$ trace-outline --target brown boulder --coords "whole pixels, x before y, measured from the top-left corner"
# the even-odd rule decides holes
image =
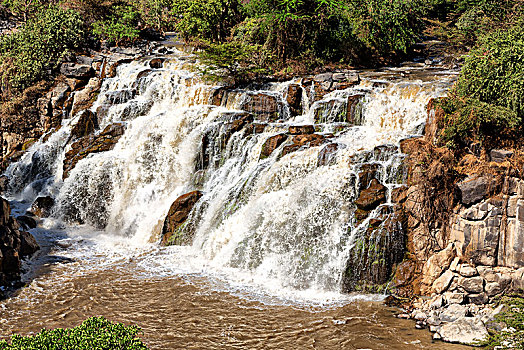
[[[285,156],[285,155],[296,151],[304,147],[315,147],[321,145],[326,137],[322,135],[318,134],[304,134],[300,135],[295,135],[292,140],[293,143],[284,147],[281,156]]]
[[[40,197],[36,198],[31,207],[30,211],[35,215],[41,217],[47,217],[51,214],[51,210],[52,208],[55,204],[55,202],[53,198],[49,196],[44,196],[46,197]]]
[[[278,134],[268,138],[263,145],[261,150],[260,159],[264,159],[270,156],[273,152],[276,149],[283,143],[288,139],[288,135],[284,134]]]
[[[331,162],[335,160],[336,154],[340,146],[336,143],[329,143],[323,147],[319,153],[318,158],[317,166],[320,166],[331,165]]]
[[[296,84],[290,84],[288,87],[287,91],[286,100],[288,104],[291,116],[296,116],[301,114],[302,112],[301,101],[302,103],[302,88],[300,85]]]
[[[162,237],[161,244],[165,246],[168,245],[179,245],[188,243],[188,237],[184,237],[180,234],[179,229],[185,222],[194,206],[202,196],[202,192],[198,191],[195,191],[188,193],[181,196],[176,199],[171,206],[164,222],[162,233]]]
[[[363,190],[358,198],[355,202],[357,208],[368,211],[375,209],[379,205],[386,202],[386,187],[380,183],[377,179],[373,179],[367,189]]]
[[[315,129],[313,125],[300,125],[298,126],[290,126],[289,128],[289,132],[292,136],[293,135],[311,134],[315,133]]]
[[[348,96],[346,109],[347,113],[346,121],[351,124],[357,125],[361,125],[363,121],[362,118],[362,101],[365,96],[360,94],[358,95],[354,95]]]
[[[156,59],[152,59],[149,63],[149,66],[154,69],[159,69],[163,67],[163,64],[164,60],[159,58],[154,58]]]

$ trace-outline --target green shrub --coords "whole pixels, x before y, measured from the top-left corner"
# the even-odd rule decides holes
[[[457,93],[461,96],[467,96],[484,102],[511,109],[522,119],[524,112],[524,26],[520,24],[508,29],[498,30],[482,38],[479,46],[470,52],[467,58],[456,87]]]
[[[488,135],[495,135],[500,132],[518,127],[522,121],[515,112],[507,108],[483,102],[473,99],[468,99],[462,100],[455,96],[449,98],[441,99],[438,105],[444,109],[445,114],[441,122],[440,129],[441,127],[440,141],[449,148],[456,148],[464,145],[469,141],[478,139],[481,140]]]
[[[416,42],[421,32],[423,23],[421,19],[428,7],[426,1],[412,0],[351,0],[350,3],[352,21],[355,27],[355,32],[362,41],[382,55],[386,55],[392,52],[401,52],[406,53],[409,47]]]
[[[205,43],[202,51],[197,52],[201,63],[200,70],[206,80],[213,81],[225,81],[230,84],[235,85],[240,83],[244,83],[260,74],[267,72],[259,63],[258,60],[262,51],[260,47],[256,45],[250,45],[236,41],[223,43]]]
[[[171,14],[178,19],[175,28],[185,39],[201,39],[213,41],[225,41],[230,34],[233,27],[242,21],[243,17],[241,13],[241,4],[240,0],[173,0]]]
[[[113,323],[102,317],[93,317],[88,319],[78,326],[70,329],[43,330],[39,333],[33,336],[29,336],[25,337],[17,335],[12,336],[10,343],[4,341],[0,341],[0,350],[40,350],[44,349],[51,350],[129,350],[148,349],[138,337],[142,330],[137,326],[128,326],[118,323]]]
[[[82,45],[84,36],[83,22],[78,14],[71,10],[65,10],[60,7],[52,5],[39,11],[22,26],[20,30],[11,35],[3,35],[0,40],[0,53],[3,63],[0,71],[2,78],[2,86],[4,90],[9,86],[18,89],[23,89],[46,77],[49,71],[57,68],[63,57]]]
[[[524,28],[520,25],[515,25],[508,29],[500,29],[481,37],[479,45],[469,53],[457,82],[450,94],[449,98],[443,99],[440,104],[445,113],[441,123],[442,130],[440,136],[442,143],[452,148],[465,144],[469,140],[482,139],[486,136],[497,136],[497,133],[515,131],[521,126],[524,115]]]
[[[129,5],[118,5],[110,9],[112,10],[109,16],[105,19],[94,22],[92,26],[94,34],[101,39],[106,39],[118,45],[127,42],[131,42],[135,40],[139,37],[140,31],[138,28],[140,17],[138,10],[133,6]]]
[[[6,7],[13,15],[22,17],[25,22],[32,14],[34,14],[42,6],[42,2],[39,0],[3,0],[2,5]]]

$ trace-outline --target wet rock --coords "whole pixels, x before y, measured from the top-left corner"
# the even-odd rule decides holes
[[[287,89],[286,100],[288,104],[290,111],[292,117],[302,114],[302,95],[303,91],[301,86],[297,84],[290,84]]]
[[[87,109],[78,113],[78,121],[73,126],[71,130],[71,135],[77,138],[85,137],[93,133],[98,127],[98,120],[96,114]]]
[[[403,260],[405,249],[405,233],[394,214],[383,214],[380,219],[370,219],[367,229],[356,232],[354,244],[351,248],[343,277],[342,283],[344,291],[378,292],[383,290],[392,278],[393,268]]]
[[[501,150],[495,149],[497,150],[491,150],[490,155],[491,161],[499,163],[501,163],[507,160],[513,156],[513,151]]]
[[[347,118],[348,114],[347,107],[346,103],[337,99],[333,99],[326,101],[320,101],[315,104],[313,113],[314,115],[314,120],[316,124],[329,123],[338,123],[347,122]]]
[[[359,190],[361,191],[369,187],[372,180],[377,178],[380,171],[382,167],[380,163],[365,163],[361,165],[360,170],[358,174],[359,178]]]
[[[359,94],[355,95],[348,96],[347,101],[347,105],[346,109],[347,113],[347,117],[346,121],[351,124],[358,125],[362,125],[363,121],[362,111],[364,95]]]
[[[69,173],[81,159],[83,159],[90,154],[108,151],[114,148],[116,144],[125,131],[125,126],[121,123],[116,123],[107,126],[103,131],[96,135],[91,135],[84,137],[71,145],[71,150],[66,153],[63,165],[63,177],[64,179],[68,177]]]
[[[37,251],[40,249],[40,248],[34,237],[29,233],[24,231],[20,231],[20,255],[23,257],[27,257],[32,255]]]
[[[55,201],[52,197],[48,196],[41,196],[36,198],[31,207],[30,212],[39,217],[44,218],[49,216],[54,205],[55,205]]]
[[[297,126],[290,126],[289,129],[289,133],[292,135],[298,135],[311,134],[315,133],[315,129],[313,125],[301,125]]]
[[[34,218],[30,216],[26,215],[21,215],[23,216],[18,216],[16,219],[20,225],[21,226],[26,230],[32,229],[37,227],[38,225],[37,220]]]
[[[369,211],[375,209],[379,205],[386,202],[386,187],[377,180],[373,179],[370,183],[369,187],[361,192],[358,198],[355,202],[355,205],[360,209]]]
[[[71,115],[73,116],[80,111],[86,109],[90,108],[95,101],[101,85],[101,80],[97,78],[91,78],[88,83],[82,90],[75,92],[73,99],[71,110]]]
[[[471,317],[462,317],[453,322],[445,324],[441,327],[438,333],[444,341],[448,342],[465,344],[468,345],[476,345],[476,343],[485,339],[488,337],[488,333],[484,325],[479,321]]]
[[[292,144],[284,147],[280,156],[284,156],[288,154],[296,151],[303,148],[311,147],[315,147],[320,145],[325,141],[325,136],[318,134],[303,134],[294,136],[292,140]]]
[[[89,65],[85,64],[65,63],[60,67],[60,72],[69,78],[82,79],[88,79],[94,76],[95,72],[90,64]]]
[[[330,165],[334,162],[336,158],[336,154],[340,146],[336,143],[329,143],[323,147],[319,153],[318,158],[317,166],[323,166]]]
[[[268,138],[265,142],[262,147],[260,158],[260,159],[264,159],[270,156],[273,152],[276,149],[289,138],[286,134],[278,134]]]
[[[9,178],[5,175],[1,175],[0,178],[0,194],[2,194],[6,191],[9,184]]]
[[[255,116],[256,120],[269,121],[273,121],[279,119],[279,104],[276,96],[265,93],[260,92],[247,96],[246,100],[240,105],[240,109],[244,110],[251,113]]]
[[[245,132],[247,135],[252,134],[258,134],[263,133],[267,125],[266,123],[260,123],[252,122],[254,123],[249,123],[245,128]]]
[[[163,64],[164,60],[160,58],[154,58],[156,59],[152,59],[149,63],[149,66],[153,69],[159,69],[163,67]]]
[[[467,206],[475,203],[487,197],[494,188],[495,187],[495,183],[492,177],[488,176],[472,176],[468,178],[457,184],[462,203]]]
[[[18,223],[16,219],[10,215],[11,211],[8,201],[0,197],[0,286],[6,286],[20,279],[21,267],[21,259],[30,256],[39,248],[34,239],[29,233],[21,231]]]
[[[162,233],[161,245],[180,245],[189,243],[189,237],[183,237],[179,231],[180,227],[184,224],[194,206],[202,196],[202,192],[198,191],[195,191],[188,193],[181,196],[176,199],[171,206],[164,222]]]

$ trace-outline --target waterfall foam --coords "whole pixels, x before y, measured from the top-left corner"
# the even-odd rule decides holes
[[[409,78],[397,80],[397,71],[384,72],[380,81],[364,71],[360,85],[332,92],[312,104],[307,90],[303,92],[304,113],[293,118],[284,96],[290,82],[270,84],[262,89],[230,91],[218,104],[211,102],[221,87],[204,85],[191,68],[193,64],[179,52],[167,59],[162,69],[150,70],[145,60],[120,65],[114,78],[105,79],[98,97],[91,109],[97,115],[100,132],[116,123],[123,123],[125,131],[113,148],[104,152],[94,152],[80,160],[64,180],[63,164],[67,152],[72,150],[71,127],[78,122],[77,115],[65,120],[61,129],[33,146],[20,161],[10,166],[7,171],[11,199],[31,203],[38,195],[51,195],[57,199],[52,218],[48,219],[48,227],[65,227],[72,237],[86,237],[112,249],[119,245],[134,247],[121,254],[140,255],[146,265],[161,269],[161,264],[192,265],[196,271],[221,271],[228,279],[263,285],[273,293],[302,290],[318,293],[339,293],[350,250],[355,244],[354,237],[370,221],[356,222],[354,204],[360,189],[359,172],[364,164],[375,164],[377,179],[390,190],[402,184],[401,155],[396,145],[403,138],[421,133],[426,115],[425,107],[430,98],[444,94],[454,76],[447,74],[434,78]],[[193,209],[182,231],[192,238],[192,246],[161,248],[156,247],[163,221],[171,204],[177,197],[194,189],[200,189],[204,195]],[[321,164],[319,160],[326,145],[303,147],[284,155],[279,152],[289,144],[283,143],[267,158],[259,156],[268,138],[286,131],[290,125],[314,124],[333,146],[327,162]],[[274,108],[277,118],[269,122],[260,133],[244,128],[231,132],[231,124],[241,116],[247,104],[255,107],[255,115]],[[349,96],[362,96],[354,126],[339,120]],[[163,263],[152,263],[144,250]],[[67,228],[79,224],[84,225],[82,230]],[[277,107],[271,105],[274,97]]]

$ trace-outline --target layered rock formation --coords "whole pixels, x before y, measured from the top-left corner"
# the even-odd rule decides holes
[[[409,258],[401,263],[392,282],[397,294],[406,296],[417,295],[435,296],[431,301],[415,303],[417,309],[411,315],[422,326],[429,326],[435,333],[435,339],[471,344],[487,336],[486,327],[491,327],[495,311],[486,305],[505,294],[520,295],[524,293],[524,200],[524,180],[517,176],[523,162],[514,157],[513,151],[496,149],[486,153],[471,147],[469,153],[457,156],[446,149],[435,147],[435,114],[438,119],[439,110],[430,109],[430,118],[424,138],[410,139],[401,142],[401,148],[408,156],[405,163],[409,173],[408,182],[398,200],[407,219],[408,246]]]

